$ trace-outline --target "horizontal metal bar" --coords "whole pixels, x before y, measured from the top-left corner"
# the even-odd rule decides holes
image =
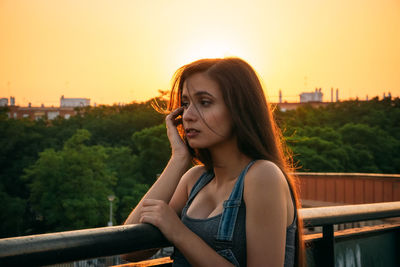
[[[20,237],[0,239],[0,266],[25,266],[46,265],[91,258],[114,255],[152,248],[166,247],[170,245],[157,228],[147,224],[137,224],[89,229]],[[385,203],[339,206],[333,207],[310,208],[299,210],[299,215],[303,218],[305,226],[320,226],[340,223],[396,217],[400,217],[400,202],[389,202]]]
[[[146,224],[139,224],[135,225],[128,225],[98,228],[54,233],[11,238],[0,239],[0,266],[29,266],[46,265],[79,260],[127,253],[133,251],[169,246],[170,244],[156,227]]]
[[[400,174],[391,174],[371,173],[346,173],[326,172],[296,172],[291,174],[301,177],[302,176],[312,176],[318,178],[318,179],[323,178],[337,177],[338,178],[343,177],[364,178],[389,178],[400,179]]]
[[[368,204],[350,205],[336,206],[312,208],[299,209],[299,213],[304,222],[304,227],[310,227],[327,225],[332,224],[338,224],[351,222],[373,220],[396,217],[400,217],[400,201],[395,202],[389,202]]]

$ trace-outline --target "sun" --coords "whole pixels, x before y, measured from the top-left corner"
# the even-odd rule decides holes
[[[189,59],[194,60],[200,58],[219,58],[228,56],[230,53],[229,49],[223,44],[221,42],[217,43],[213,41],[209,42],[203,43],[202,44],[198,44],[193,47],[193,51],[187,56],[192,57]]]
[[[234,42],[233,40],[216,38],[214,36],[206,39],[192,40],[188,41],[185,47],[184,51],[181,51],[180,56],[180,60],[182,64],[186,64],[193,61],[204,58],[213,58],[236,57],[243,57],[245,54],[245,50],[241,47],[239,42]]]

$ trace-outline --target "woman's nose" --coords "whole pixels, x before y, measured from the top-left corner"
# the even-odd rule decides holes
[[[196,120],[198,112],[196,108],[193,104],[190,104],[184,109],[182,117],[183,120],[186,121]]]

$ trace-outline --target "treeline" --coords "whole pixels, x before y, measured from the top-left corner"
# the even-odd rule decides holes
[[[359,172],[382,173],[400,173],[400,98],[386,98],[380,101],[376,98],[369,101],[351,101],[332,103],[325,107],[313,108],[307,105],[292,111],[281,112],[277,109],[276,116],[287,142],[293,153],[294,162],[298,164],[298,171],[325,172]]]
[[[8,119],[4,108],[0,113],[0,200],[3,206],[0,218],[0,237],[4,237],[84,228],[105,226],[109,219],[109,195],[116,195],[113,205],[113,224],[121,224],[149,187],[162,171],[170,156],[170,148],[166,134],[163,115],[156,112],[149,101],[122,106],[113,106],[87,107],[78,111],[78,115],[68,119],[58,118],[52,121],[42,120],[37,121]],[[324,108],[302,107],[296,110],[283,112],[278,109],[275,110],[276,117],[300,171],[333,172],[367,172],[400,173],[400,99],[383,99],[382,101],[375,99],[367,102],[351,101],[331,104]],[[162,98],[157,100],[162,104]]]
[[[0,214],[0,237],[105,226],[109,219],[109,195],[116,195],[113,205],[113,224],[122,222],[161,172],[169,159],[170,147],[165,133],[164,116],[156,112],[151,105],[152,101],[142,103],[134,103],[123,106],[113,106],[87,107],[78,111],[77,115],[68,119],[58,118],[51,121],[47,120],[31,121],[27,119],[17,120],[7,118],[5,108],[0,114],[0,200],[2,204],[2,210]]]

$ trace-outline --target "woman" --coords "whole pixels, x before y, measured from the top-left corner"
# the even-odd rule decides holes
[[[149,223],[159,228],[164,235],[175,247],[174,266],[285,266],[302,265],[302,246],[300,230],[302,226],[297,214],[299,206],[294,179],[288,172],[288,165],[283,153],[280,135],[266,101],[261,84],[255,72],[249,64],[239,58],[225,58],[223,59],[202,59],[181,67],[175,74],[169,107],[170,112],[166,119],[167,134],[172,147],[172,155],[168,164],[159,178],[128,217],[126,224],[139,223]],[[191,160],[198,164],[188,170]]]

